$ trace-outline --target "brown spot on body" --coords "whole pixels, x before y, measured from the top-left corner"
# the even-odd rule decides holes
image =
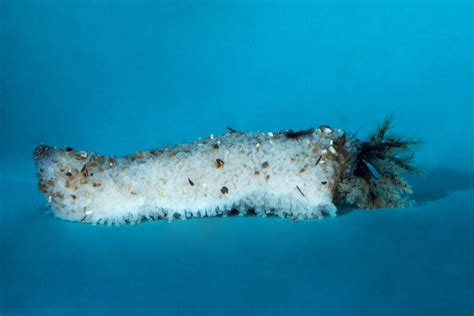
[[[88,177],[89,173],[88,172],[87,164],[85,164],[81,169],[80,173],[85,177]]]
[[[44,193],[48,192],[47,191],[48,186],[47,185],[46,183],[42,181],[42,182],[39,183],[39,189]]]
[[[43,158],[49,156],[53,150],[53,148],[49,146],[45,145],[41,145],[37,147],[36,148],[34,152],[34,158],[37,159]]]
[[[270,175],[266,175],[265,178],[266,182],[267,181],[270,179]]]
[[[97,187],[101,186],[101,183],[99,182],[94,181],[93,184],[92,182],[93,187]]]
[[[254,171],[254,175],[260,175],[260,171],[256,170],[258,171]]]
[[[302,173],[303,173],[307,170],[304,168],[305,167],[301,168],[299,172]]]
[[[217,168],[222,168],[224,165],[225,164],[223,160],[219,159],[216,159],[214,163],[214,166]]]

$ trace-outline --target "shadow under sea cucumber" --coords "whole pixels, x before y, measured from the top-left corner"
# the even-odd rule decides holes
[[[335,216],[337,212],[336,205],[350,205],[367,209],[410,205],[411,188],[402,174],[420,172],[412,164],[414,147],[419,142],[387,134],[391,121],[388,117],[365,142],[349,135],[342,130],[323,125],[318,128],[294,132],[290,130],[273,133],[251,132],[247,133],[228,128],[228,132],[221,136],[211,135],[206,139],[161,150],[137,151],[134,156],[114,157],[79,151],[72,148],[59,149],[44,145],[38,146],[34,152],[39,178],[39,187],[52,207],[56,216],[66,220],[113,225],[138,222],[144,219],[149,220],[164,219],[168,220],[210,216],[225,216],[239,214],[274,215],[297,220]]]

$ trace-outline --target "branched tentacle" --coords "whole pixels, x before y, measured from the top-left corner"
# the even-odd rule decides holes
[[[357,158],[356,167],[352,175],[342,180],[338,190],[344,193],[346,203],[355,204],[360,207],[370,209],[388,207],[399,207],[409,205],[412,203],[407,196],[412,193],[411,187],[403,177],[404,174],[408,174],[421,173],[420,169],[413,165],[414,155],[414,149],[420,142],[413,139],[405,139],[401,137],[393,135],[387,135],[391,125],[392,117],[388,117],[384,121],[366,141],[360,144],[360,150]],[[375,169],[378,174],[373,173],[371,168]]]

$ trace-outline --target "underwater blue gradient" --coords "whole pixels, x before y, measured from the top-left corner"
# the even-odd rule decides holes
[[[11,315],[472,315],[474,311],[473,147],[474,27],[472,2],[450,1],[322,1],[304,2],[276,1],[66,1],[2,0],[0,6],[0,316]],[[38,189],[31,151],[40,143],[119,155],[191,140],[214,133],[224,133],[227,126],[240,130],[261,130],[302,129],[326,124],[365,136],[389,113],[395,114],[394,132],[422,138],[417,162],[429,171],[425,178],[411,177],[418,206],[402,209],[387,209],[371,212],[356,209],[336,218],[299,222],[270,218],[221,218],[168,222],[150,222],[135,226],[102,227],[60,221],[47,212],[47,204]]]

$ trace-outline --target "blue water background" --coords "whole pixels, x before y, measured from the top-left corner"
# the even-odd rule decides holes
[[[473,208],[474,181],[473,148],[474,27],[472,2],[450,1],[315,1],[311,2],[229,1],[48,1],[0,0],[0,315],[150,315],[470,315],[474,314],[473,265]],[[326,124],[365,136],[389,113],[395,113],[395,131],[423,139],[417,162],[431,172],[424,178],[411,178],[419,206],[370,212],[356,210],[338,218],[294,223],[287,220],[268,218],[229,218],[147,223],[133,226],[105,227],[63,222],[47,214],[46,203],[36,186],[32,149],[40,143],[119,155],[174,144],[225,132],[227,126],[240,130],[276,131],[289,128],[297,130]]]

